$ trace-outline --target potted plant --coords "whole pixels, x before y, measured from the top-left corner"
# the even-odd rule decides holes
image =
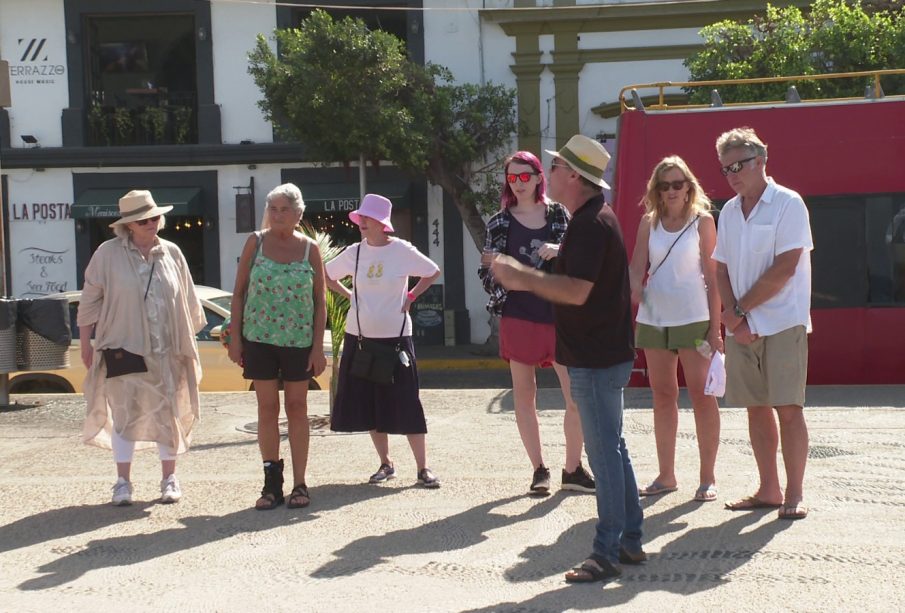
[[[134,123],[130,109],[123,107],[119,107],[114,110],[113,117],[114,124],[118,141],[118,144],[131,144],[134,136]]]
[[[141,121],[147,135],[151,137],[153,143],[160,144],[164,142],[167,124],[167,113],[164,108],[157,106],[149,106],[144,108],[141,114]]]
[[[191,131],[191,124],[193,113],[192,108],[188,106],[176,106],[174,112],[174,139],[177,144],[184,144],[188,142],[188,138]]]
[[[103,145],[107,146],[111,145],[111,137],[108,116],[101,104],[95,101],[89,107],[87,116],[89,127],[92,132],[93,140],[95,145]]]

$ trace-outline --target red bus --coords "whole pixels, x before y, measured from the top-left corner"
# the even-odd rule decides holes
[[[673,153],[684,158],[718,208],[735,195],[721,173],[715,150],[716,137],[732,128],[746,126],[753,128],[769,148],[767,171],[777,182],[801,193],[808,208],[815,247],[812,253],[812,332],[809,342],[809,384],[905,384],[905,96],[883,96],[878,80],[887,74],[905,74],[905,70],[822,76],[818,78],[865,76],[876,81],[864,99],[854,99],[696,107],[672,107],[662,104],[664,87],[715,87],[742,82],[663,83],[629,86],[620,95],[623,106],[617,137],[614,206],[631,256],[642,211],[639,205],[650,172],[660,159]],[[660,104],[644,107],[637,90],[657,87]],[[646,385],[643,355],[639,356],[634,384]],[[810,79],[815,77],[795,77],[776,80]]]

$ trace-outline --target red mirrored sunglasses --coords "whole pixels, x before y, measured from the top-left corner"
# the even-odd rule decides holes
[[[539,174],[535,172],[522,172],[520,173],[510,173],[506,174],[506,179],[509,184],[514,184],[518,180],[524,183],[530,182],[531,178]]]

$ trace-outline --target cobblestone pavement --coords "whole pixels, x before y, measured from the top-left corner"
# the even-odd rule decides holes
[[[567,586],[562,573],[589,553],[595,517],[594,497],[557,490],[563,453],[561,396],[552,388],[539,392],[539,415],[546,461],[554,473],[554,495],[539,499],[526,496],[532,472],[519,440],[509,390],[425,390],[430,464],[444,484],[433,492],[415,487],[415,466],[403,437],[390,437],[399,478],[380,487],[364,484],[378,463],[367,434],[335,435],[326,430],[327,395],[319,391],[309,397],[313,431],[308,476],[313,504],[308,509],[256,512],[251,508],[261,486],[253,394],[206,394],[192,452],[178,465],[185,498],[177,505],[158,505],[159,464],[155,452],[138,453],[134,469],[135,505],[119,508],[108,505],[114,474],[111,453],[78,444],[83,406],[82,396],[13,397],[20,402],[40,405],[0,411],[0,611],[93,611],[120,608],[132,611],[590,611],[615,606],[638,611],[885,611],[901,609],[905,595],[905,438],[905,386],[810,388],[807,413],[812,445],[806,478],[807,520],[777,521],[775,510],[735,513],[724,510],[722,502],[752,493],[757,483],[744,410],[722,409],[722,442],[718,460],[719,502],[693,503],[698,467],[693,415],[683,408],[677,447],[680,490],[645,501],[645,545],[651,560],[607,584]],[[649,390],[628,390],[624,430],[640,482],[650,481],[656,470]]]

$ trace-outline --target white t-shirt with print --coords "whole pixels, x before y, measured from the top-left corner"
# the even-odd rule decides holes
[[[326,273],[331,279],[338,280],[354,274],[356,255],[360,248],[357,277],[352,282],[357,286],[358,300],[356,305],[354,290],[351,306],[346,321],[346,332],[355,335],[359,334],[356,311],[360,319],[363,336],[373,338],[398,338],[403,319],[402,310],[408,288],[408,278],[431,276],[439,270],[438,266],[409,242],[398,238],[390,238],[390,242],[383,246],[373,246],[364,241],[349,246],[339,255],[325,264]],[[411,318],[406,313],[403,336],[410,336],[412,332]]]
[[[724,205],[720,215],[714,259],[726,265],[736,299],[743,297],[774,262],[775,256],[800,247],[803,251],[792,277],[776,295],[750,311],[748,321],[751,331],[761,336],[773,335],[799,325],[805,325],[808,333],[812,330],[810,314],[811,282],[811,263],[810,252],[813,248],[808,211],[801,196],[794,191],[777,184],[770,178],[762,196],[746,220],[741,209],[741,196],[736,196]]]

